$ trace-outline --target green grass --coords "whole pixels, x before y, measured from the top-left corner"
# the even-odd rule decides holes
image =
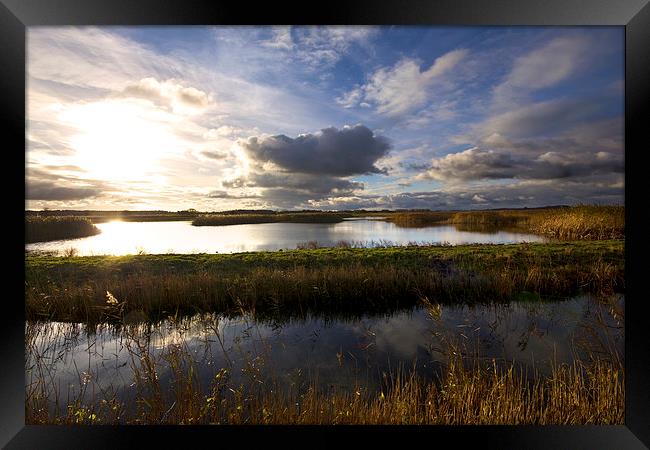
[[[30,243],[66,239],[71,239],[95,235],[101,232],[89,219],[84,217],[62,216],[53,217],[33,216],[27,216],[25,222],[25,227],[26,243]]]
[[[411,305],[424,298],[444,302],[480,302],[516,300],[522,291],[541,296],[562,297],[582,292],[607,293],[624,291],[624,240],[505,245],[479,245],[379,248],[336,248],[231,254],[97,256],[64,258],[47,256],[26,256],[26,317],[31,320],[56,320],[85,322],[120,321],[126,316],[152,319],[171,315],[213,311],[245,310],[272,316],[288,312],[359,311]],[[107,290],[119,300],[119,306],[107,305]]]

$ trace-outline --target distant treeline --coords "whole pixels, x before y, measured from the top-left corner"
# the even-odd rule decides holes
[[[214,214],[200,215],[193,220],[192,225],[197,226],[217,226],[241,224],[272,223],[282,222],[289,223],[335,223],[343,221],[344,215],[338,213],[324,212],[317,213],[309,212],[297,212],[295,213],[248,214]]]

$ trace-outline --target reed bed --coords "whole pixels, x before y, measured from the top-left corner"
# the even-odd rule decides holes
[[[541,296],[567,296],[582,292],[601,293],[624,292],[624,254],[622,241],[596,241],[553,244],[481,245],[449,247],[409,247],[364,249],[346,248],[222,255],[137,255],[126,257],[80,257],[62,258],[39,256],[26,256],[26,318],[34,320],[55,320],[81,322],[122,321],[210,311],[246,310],[269,315],[279,311],[358,311],[397,305],[406,306],[426,297],[440,301],[465,303],[516,300],[522,291]]]
[[[323,212],[319,213],[282,213],[260,214],[209,214],[198,216],[193,220],[192,225],[197,226],[217,226],[243,224],[272,223],[282,222],[285,223],[337,223],[343,221],[343,215],[335,213],[328,213]]]
[[[25,225],[26,243],[30,243],[66,239],[71,239],[95,235],[101,232],[88,218],[71,216],[51,216],[47,217],[41,216],[26,216]]]
[[[451,212],[417,212],[397,213],[388,215],[387,220],[404,227],[417,227],[452,224],[464,229],[478,230],[485,229],[511,229],[530,232],[543,235],[557,240],[588,240],[619,239],[624,238],[625,219],[623,206],[611,206],[579,205],[578,206],[520,210],[469,211]]]
[[[579,206],[564,210],[551,210],[539,215],[531,217],[528,227],[531,231],[561,240],[586,240],[619,239],[624,238],[625,232],[625,214],[624,207],[618,206]]]
[[[29,325],[26,334],[32,379],[26,386],[26,424],[358,424],[468,425],[472,424],[549,425],[624,424],[624,363],[618,358],[613,357],[553,365],[550,374],[532,373],[514,362],[500,364],[495,360],[486,362],[472,356],[463,357],[456,339],[447,340],[447,358],[436,377],[425,379],[413,372],[397,369],[385,375],[381,387],[371,388],[362,384],[331,390],[320,388],[316,377],[311,377],[303,389],[299,385],[262,377],[260,369],[263,363],[252,357],[246,365],[244,381],[233,382],[229,367],[214,367],[207,385],[199,379],[197,352],[188,348],[185,343],[168,345],[161,353],[154,356],[146,339],[128,333],[120,340],[130,353],[129,366],[135,397],[128,404],[118,396],[115,386],[100,386],[92,373],[79,372],[79,390],[63,394],[50,368],[51,359],[39,354],[34,343],[34,325]]]

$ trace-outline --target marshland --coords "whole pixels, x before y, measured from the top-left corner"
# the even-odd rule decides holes
[[[28,215],[25,267],[26,357],[26,415],[28,423],[104,424],[109,423],[348,424],[612,424],[624,421],[624,310],[625,276],[624,207],[583,205],[537,209],[466,211],[249,212],[213,213],[188,212],[143,214],[76,212],[72,215],[49,211]],[[101,232],[78,238],[77,221],[94,226]],[[36,231],[39,226],[59,228],[57,232]]]

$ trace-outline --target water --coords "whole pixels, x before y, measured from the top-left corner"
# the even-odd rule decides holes
[[[514,362],[548,375],[552,362],[560,364],[592,356],[605,357],[615,352],[624,357],[624,297],[620,295],[604,301],[586,295],[556,302],[515,302],[508,304],[470,305],[440,305],[439,314],[420,308],[346,319],[325,316],[260,322],[249,316],[225,317],[214,314],[190,317],[177,322],[165,321],[160,324],[118,329],[105,325],[89,331],[79,324],[59,323],[29,324],[26,380],[28,385],[38,378],[37,361],[47,367],[48,380],[60,388],[60,395],[76,394],[84,384],[91,386],[86,395],[108,390],[127,403],[135,397],[133,365],[145,351],[157,361],[159,379],[165,390],[170,384],[170,371],[164,355],[175,349],[181,349],[195,360],[199,378],[205,390],[219,369],[228,368],[234,384],[252,382],[268,383],[271,379],[283,385],[306,386],[315,379],[323,389],[379,386],[383,376],[398,367],[415,371],[424,378],[433,379],[448,355],[446,342],[454,342],[469,361],[477,357],[484,361]]]
[[[98,224],[102,234],[83,238],[28,244],[25,250],[30,251],[62,253],[70,248],[75,248],[78,255],[122,255],[143,252],[151,254],[170,253],[228,253],[293,249],[300,243],[315,241],[322,246],[332,246],[341,241],[370,243],[384,241],[397,245],[412,243],[447,243],[452,245],[478,243],[502,244],[524,242],[543,242],[545,238],[531,234],[503,231],[491,232],[460,231],[453,226],[436,226],[420,228],[404,228],[388,222],[363,218],[333,224],[303,223],[277,223],[195,227],[188,221],[152,222],[111,222]]]

